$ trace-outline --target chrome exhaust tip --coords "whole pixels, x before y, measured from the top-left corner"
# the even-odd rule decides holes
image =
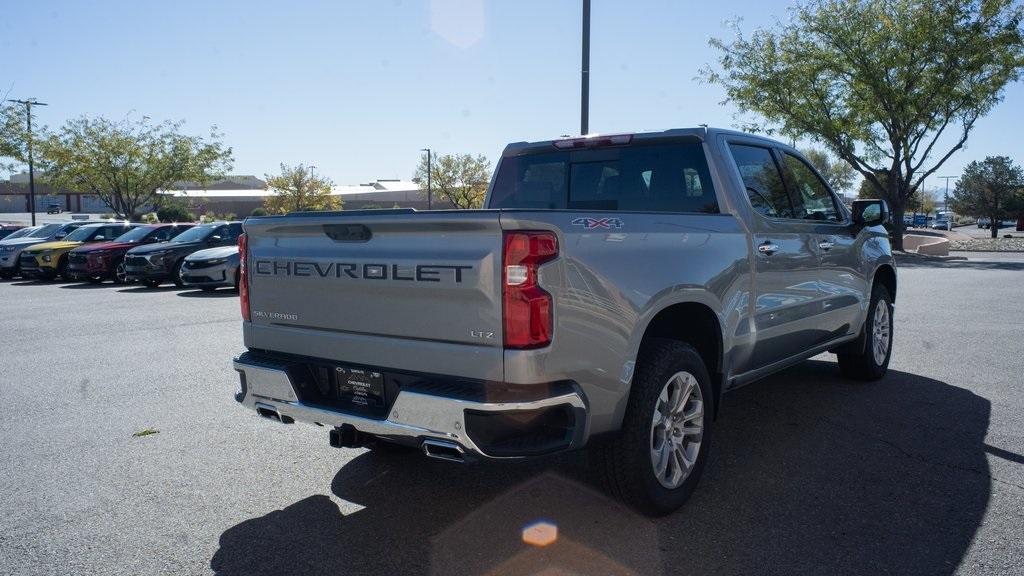
[[[288,416],[280,414],[274,407],[265,404],[257,403],[255,407],[258,415],[265,418],[286,424],[294,423],[294,419]]]
[[[422,443],[422,449],[425,455],[429,457],[454,462],[461,463],[465,463],[465,451],[459,444],[447,441],[432,439],[425,439]]]

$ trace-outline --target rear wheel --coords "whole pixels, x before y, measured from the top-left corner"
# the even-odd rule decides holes
[[[839,366],[845,376],[862,380],[877,380],[885,375],[891,357],[893,330],[893,310],[891,298],[885,285],[876,284],[873,289],[866,322],[862,328],[864,332],[864,349],[856,352],[841,352],[837,354]]]
[[[683,505],[693,492],[700,478],[710,447],[713,397],[709,374],[701,358],[690,345],[678,341],[657,339],[646,344],[640,356],[621,431],[615,438],[592,449],[594,463],[613,494],[643,513],[654,516],[668,514]]]
[[[4,279],[5,280],[13,278],[15,274],[14,273],[13,271],[0,271],[0,279]]]

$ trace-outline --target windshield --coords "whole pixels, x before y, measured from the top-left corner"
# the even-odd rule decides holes
[[[3,239],[10,239],[22,237],[27,235],[33,232],[36,228],[22,228],[14,231],[10,234]]]
[[[56,232],[61,226],[61,224],[48,224],[37,228],[26,237],[33,238],[46,238],[50,236]]]
[[[144,226],[142,227],[135,228],[121,235],[114,239],[115,242],[130,243],[137,243],[142,241],[151,233],[156,229],[152,227]]]
[[[81,227],[68,234],[63,240],[71,242],[83,242],[88,240],[101,228],[98,226],[84,226],[86,227]]]
[[[171,242],[174,243],[183,243],[199,241],[204,239],[220,226],[219,224],[205,224],[190,229],[175,237]]]

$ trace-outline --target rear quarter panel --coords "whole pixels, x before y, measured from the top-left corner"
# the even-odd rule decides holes
[[[730,215],[651,213],[603,213],[568,211],[501,211],[502,229],[551,230],[558,234],[560,258],[540,268],[540,285],[554,297],[554,332],[551,346],[543,349],[523,351],[505,350],[505,380],[525,384],[564,379],[576,380],[584,390],[589,401],[591,434],[617,429],[625,409],[635,361],[645,329],[658,312],[676,303],[695,302],[704,304],[717,314],[723,333],[723,349],[727,351],[746,341],[751,280],[750,276],[748,237],[737,219]],[[619,227],[588,227],[574,222],[605,218],[617,218]]]

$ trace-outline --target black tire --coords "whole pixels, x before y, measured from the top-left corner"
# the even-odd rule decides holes
[[[142,282],[146,287],[151,289],[159,287],[162,281],[158,280],[147,279],[142,281]]]
[[[184,282],[181,277],[181,270],[183,263],[183,259],[177,261],[172,270],[171,278],[176,287],[181,288],[185,286]]]
[[[73,280],[70,276],[67,269],[68,267],[68,259],[67,255],[62,255],[59,260],[56,270],[56,274],[54,278],[59,277],[66,281],[71,281]]]
[[[594,466],[610,492],[615,496],[642,513],[651,516],[661,516],[675,511],[688,500],[699,481],[711,446],[712,418],[715,400],[710,378],[704,363],[694,348],[688,344],[674,340],[652,339],[644,345],[639,356],[628,403],[621,430],[615,437],[593,446],[590,455]],[[681,372],[689,373],[696,381],[702,403],[701,419],[702,429],[696,456],[681,484],[673,488],[666,487],[658,480],[651,454],[655,439],[652,427],[655,411],[659,411],[659,397],[674,375]]]
[[[127,278],[123,259],[119,259],[112,265],[110,277],[115,284],[127,284]]]
[[[0,279],[7,280],[12,279],[15,275],[16,274],[12,271],[0,271]]]
[[[860,380],[872,381],[882,378],[886,373],[891,356],[893,339],[893,309],[891,297],[886,287],[876,283],[872,290],[871,300],[865,322],[862,328],[864,344],[863,350],[837,353],[838,364],[843,374],[847,377]],[[885,306],[885,315],[887,319],[887,339],[884,360],[879,361],[875,353],[876,344],[879,340],[876,330],[875,321],[879,306]]]
[[[240,270],[238,269],[237,268],[234,277],[234,283],[233,288],[235,292],[239,291],[240,277]]]

